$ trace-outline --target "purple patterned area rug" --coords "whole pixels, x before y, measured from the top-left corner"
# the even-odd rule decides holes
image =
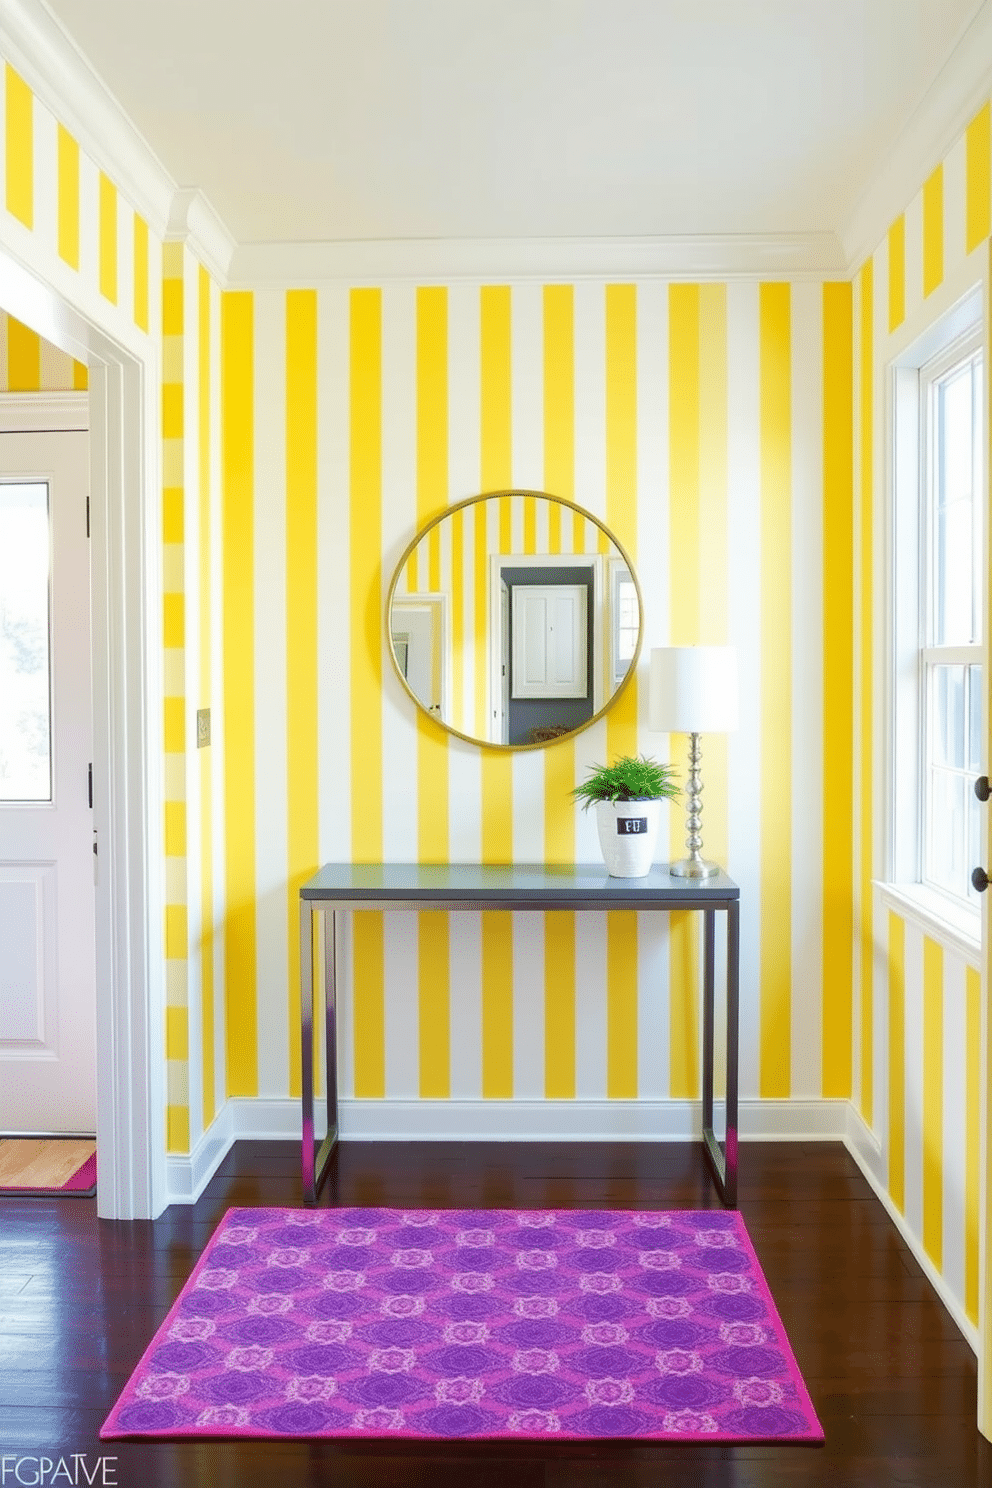
[[[590,1439],[625,1438],[689,1442],[822,1442],[823,1434],[739,1213],[722,1211],[415,1211],[354,1209],[234,1209],[225,1216],[101,1430],[100,1437],[332,1437]]]

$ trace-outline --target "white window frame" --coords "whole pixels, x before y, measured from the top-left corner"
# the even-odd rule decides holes
[[[981,942],[981,909],[950,896],[924,880],[925,742],[924,690],[928,662],[948,659],[961,648],[928,648],[929,578],[923,573],[928,544],[929,503],[924,398],[926,386],[958,361],[984,346],[982,290],[977,286],[891,365],[892,428],[889,521],[889,630],[887,731],[889,756],[883,896],[945,942],[954,944],[972,959]],[[985,668],[988,592],[982,594],[983,616],[980,645],[969,649],[969,659]],[[988,450],[987,394],[982,403],[981,449]],[[982,514],[987,510],[988,474],[987,458],[979,498]],[[982,367],[987,386],[989,367]],[[987,567],[982,553],[981,572]]]
[[[936,450],[932,427],[934,389],[950,372],[974,361],[982,367],[983,391],[985,371],[981,327],[959,339],[920,369],[921,452],[921,617],[922,629],[920,655],[921,738],[921,771],[920,878],[924,888],[940,894],[948,893],[931,875],[928,826],[931,816],[932,801],[929,763],[934,720],[931,712],[934,668],[953,665],[984,667],[982,571],[982,540],[984,527],[981,492],[975,494],[978,528],[972,580],[977,582],[979,608],[978,639],[972,643],[944,644],[935,641],[937,599],[934,591],[937,562],[935,470]],[[958,895],[949,895],[958,907],[977,909],[977,903],[961,901]],[[971,849],[975,864],[979,860],[980,848],[974,843]],[[980,427],[977,438],[980,451],[983,447],[983,435]]]

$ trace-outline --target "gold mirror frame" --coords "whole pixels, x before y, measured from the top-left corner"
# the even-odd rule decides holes
[[[483,492],[448,506],[418,530],[403,552],[396,566],[388,590],[385,608],[386,637],[394,671],[403,689],[422,713],[449,734],[479,748],[506,751],[527,751],[548,748],[564,740],[572,739],[605,716],[623,693],[636,671],[643,643],[644,611],[642,592],[632,560],[621,542],[598,517],[571,500],[543,491],[526,488],[506,488]],[[610,696],[592,716],[554,739],[516,744],[484,740],[465,732],[446,722],[426,706],[410,686],[396,652],[391,621],[394,599],[408,561],[429,533],[456,513],[501,497],[537,497],[566,509],[586,520],[602,532],[622,559],[633,583],[638,605],[638,633],[633,655],[625,674]],[[551,558],[570,555],[547,555]]]

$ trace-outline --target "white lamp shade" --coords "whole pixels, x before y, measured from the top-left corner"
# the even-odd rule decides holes
[[[738,690],[736,649],[732,647],[710,646],[653,648],[650,657],[650,725],[653,731],[687,733],[726,732],[736,730],[738,723]]]

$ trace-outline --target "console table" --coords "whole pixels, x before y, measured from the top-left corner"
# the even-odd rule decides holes
[[[704,1145],[719,1193],[727,1206],[736,1207],[738,1118],[739,887],[722,873],[704,880],[673,878],[662,865],[640,878],[611,878],[602,865],[435,865],[329,863],[301,887],[301,1010],[303,1109],[302,1166],[305,1202],[314,1205],[338,1137],[336,994],[337,915],[365,910],[390,910],[643,911],[699,910],[704,918],[702,1120]],[[715,912],[727,915],[726,1139],[722,1150],[713,1129]],[[323,919],[324,1013],[327,1084],[327,1133],[317,1150],[314,1127],[313,1038],[315,1007],[313,964],[314,919]]]

